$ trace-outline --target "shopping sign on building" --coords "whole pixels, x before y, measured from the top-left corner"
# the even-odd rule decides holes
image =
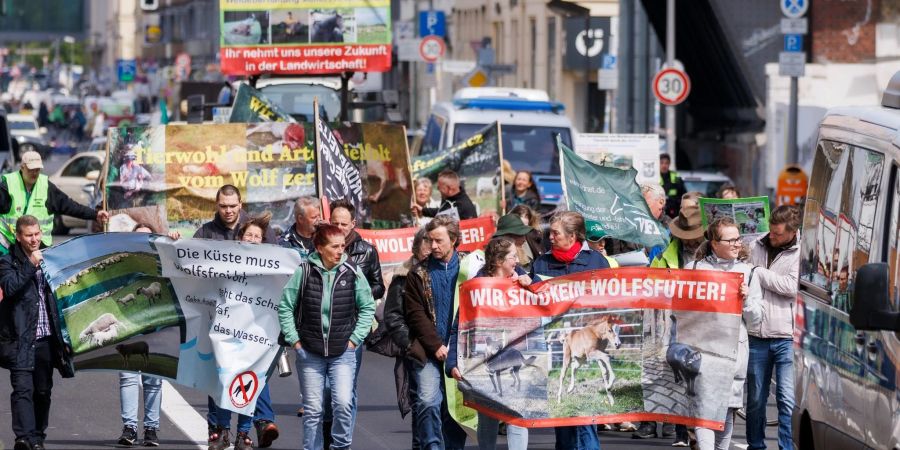
[[[589,29],[585,30],[586,22],[583,17],[574,17],[565,19],[566,47],[564,68],[568,70],[575,70],[588,68],[595,70],[601,68],[602,56],[610,53],[611,31],[611,22],[609,17],[591,17]]]
[[[220,53],[222,72],[232,75],[248,75],[265,73],[282,74],[329,74],[345,72],[384,72],[390,70],[392,47],[390,0],[369,0],[365,2],[346,0],[320,0],[313,2],[300,2],[288,0],[263,0],[255,2],[236,0],[220,0]]]

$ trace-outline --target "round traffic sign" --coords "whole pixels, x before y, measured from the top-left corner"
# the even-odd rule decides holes
[[[787,18],[796,19],[802,17],[805,15],[809,7],[810,0],[779,0],[780,6],[783,13]]]
[[[666,105],[672,106],[677,105],[684,101],[687,97],[690,91],[690,81],[686,73],[680,70],[673,68],[666,68],[657,73],[653,81],[653,86],[654,94],[658,101]]]
[[[444,55],[446,49],[446,45],[444,41],[440,36],[430,35],[422,38],[419,48],[420,56],[427,62],[431,63],[435,62]]]

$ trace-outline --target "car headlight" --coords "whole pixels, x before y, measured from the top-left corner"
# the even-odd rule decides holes
[[[25,136],[19,135],[21,136],[17,136],[16,138],[19,143],[23,143],[27,140]]]

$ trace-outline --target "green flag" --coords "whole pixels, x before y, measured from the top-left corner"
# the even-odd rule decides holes
[[[588,235],[605,236],[639,244],[648,248],[668,245],[668,234],[664,229],[651,215],[648,207],[635,180],[636,170],[632,168],[625,170],[597,165],[583,159],[565,145],[557,135],[557,145],[560,150],[560,167],[564,194],[569,210],[575,211],[583,215],[586,221]]]

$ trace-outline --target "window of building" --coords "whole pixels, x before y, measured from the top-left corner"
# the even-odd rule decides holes
[[[813,170],[817,175],[808,192],[807,207],[804,219],[803,248],[808,249],[807,254],[801,256],[801,279],[825,290],[829,295],[829,302],[837,309],[848,313],[852,305],[851,295],[854,275],[859,267],[869,262],[876,215],[884,166],[884,156],[866,149],[832,141],[819,141]]]

